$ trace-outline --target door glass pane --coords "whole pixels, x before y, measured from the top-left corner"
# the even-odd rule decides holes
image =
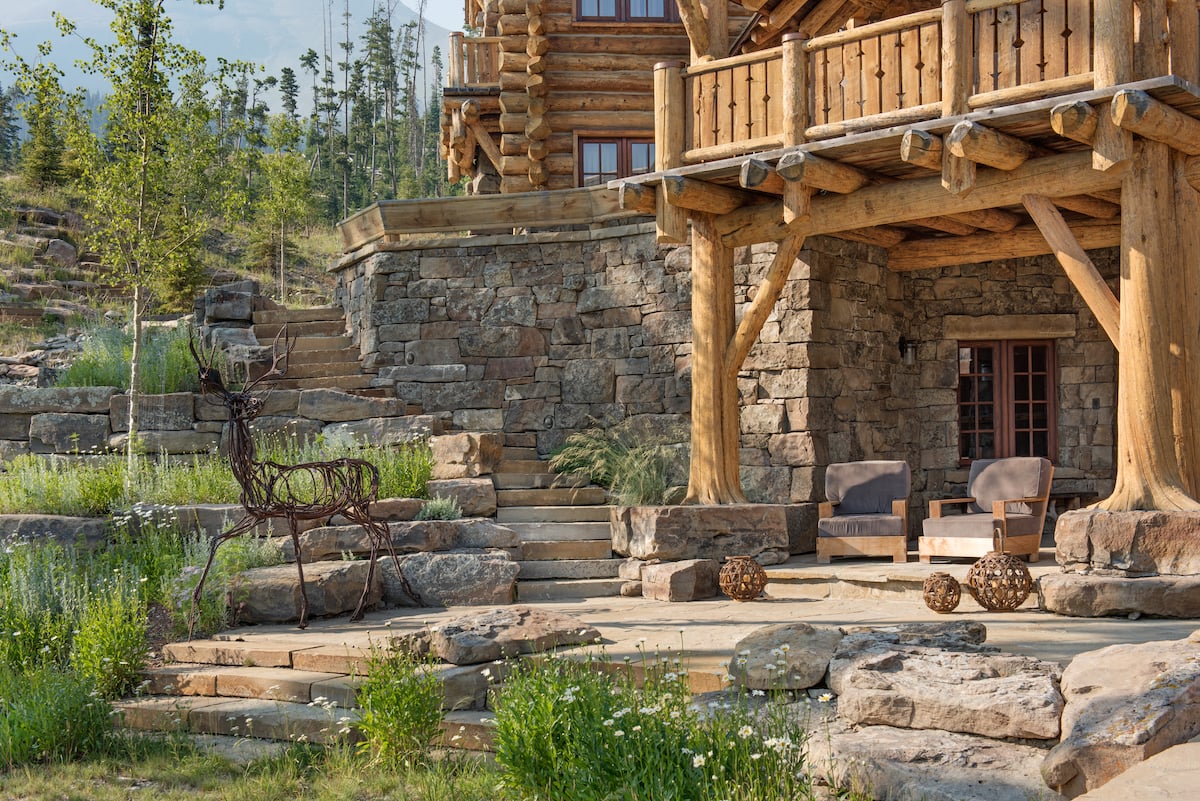
[[[1044,375],[1036,375],[1032,377],[1032,399],[1040,401],[1044,401],[1048,400],[1048,378]]]
[[[640,142],[630,142],[630,175],[644,174],[653,170],[654,162],[654,147],[653,143]]]
[[[1048,429],[1049,425],[1049,409],[1047,405],[1043,404],[1036,404],[1033,408],[1033,419],[1032,424],[1034,428],[1041,429]]]
[[[1032,436],[1033,442],[1031,455],[1051,458],[1052,454],[1049,451],[1049,433],[1045,431],[1035,431]]]
[[[1029,377],[1025,375],[1014,375],[1012,380],[1013,384],[1013,396],[1016,401],[1027,401],[1030,397],[1030,384]]]
[[[996,458],[995,439],[994,434],[990,433],[981,433],[979,436],[979,444],[977,458]]]

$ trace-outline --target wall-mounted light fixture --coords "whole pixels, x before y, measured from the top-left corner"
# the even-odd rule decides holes
[[[901,335],[898,342],[898,346],[901,362],[907,366],[911,366],[915,364],[917,343]]]

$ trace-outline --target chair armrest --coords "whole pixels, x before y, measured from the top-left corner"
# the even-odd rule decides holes
[[[819,519],[825,519],[833,517],[833,509],[837,504],[828,501],[819,503]]]
[[[993,501],[992,506],[992,513],[993,517],[1006,518],[1006,508],[1008,504],[1014,504],[1018,503],[1031,504],[1043,503],[1048,501],[1048,497],[1028,497],[1022,498],[1008,499]]]
[[[901,517],[903,524],[903,529],[907,534],[908,514],[908,499],[898,499],[892,501],[892,514]]]
[[[942,517],[942,506],[946,505],[970,503],[976,501],[972,496],[967,498],[949,499],[930,500],[930,518],[938,518]]]

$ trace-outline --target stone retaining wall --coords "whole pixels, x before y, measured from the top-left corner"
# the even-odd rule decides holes
[[[70,388],[0,388],[0,459],[7,460],[24,453],[46,454],[58,459],[83,458],[108,450],[124,449],[128,435],[129,398],[112,387]],[[266,393],[263,413],[250,424],[255,433],[293,435],[305,439],[321,434],[330,439],[350,438],[374,444],[396,444],[416,436],[441,433],[440,419],[424,415],[405,415],[404,402],[394,399],[361,397],[334,390],[279,390]],[[224,406],[193,393],[141,396],[139,429],[148,453],[171,455],[217,451],[229,416]]]
[[[811,549],[816,501],[823,499],[823,468],[831,462],[872,458],[906,459],[915,471],[910,527],[917,532],[929,498],[960,491],[967,475],[957,456],[957,343],[969,338],[1055,338],[1059,403],[1055,492],[1107,494],[1113,473],[1114,350],[1052,257],[1021,259],[903,274],[888,271],[885,250],[822,236],[806,243],[779,302],[740,374],[743,484],[751,501],[792,504],[792,551]],[[543,456],[591,421],[637,416],[662,426],[688,420],[690,404],[690,252],[686,246],[657,246],[652,225],[632,225],[584,231],[416,240],[369,246],[338,263],[338,298],[378,385],[394,385],[400,397],[469,430],[505,432],[508,444],[535,445]],[[736,252],[736,302],[743,309],[770,264],[775,245],[759,245]],[[1105,251],[1095,255],[1098,268],[1115,281],[1116,256]],[[917,343],[915,364],[904,365],[898,345],[902,336]]]

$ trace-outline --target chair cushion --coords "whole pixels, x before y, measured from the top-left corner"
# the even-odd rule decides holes
[[[993,501],[1014,498],[1043,497],[1048,494],[1050,473],[1048,460],[1040,457],[1008,457],[1010,458],[976,460],[971,464],[966,493],[977,500],[971,505],[971,512],[991,514]],[[1010,504],[1007,510],[1023,514],[1030,514],[1032,510],[1029,504]]]
[[[907,499],[910,492],[910,469],[905,461],[861,461],[857,462],[831,464],[826,468],[825,481],[826,498],[834,504],[834,516],[869,514],[891,515],[893,501]]]
[[[997,524],[990,512],[986,513],[972,513],[957,515],[950,515],[938,518],[926,518],[923,522],[923,535],[934,537],[966,537],[993,538]]]
[[[863,514],[857,515],[818,519],[818,537],[861,537],[884,536],[905,536],[902,516],[883,514]]]

